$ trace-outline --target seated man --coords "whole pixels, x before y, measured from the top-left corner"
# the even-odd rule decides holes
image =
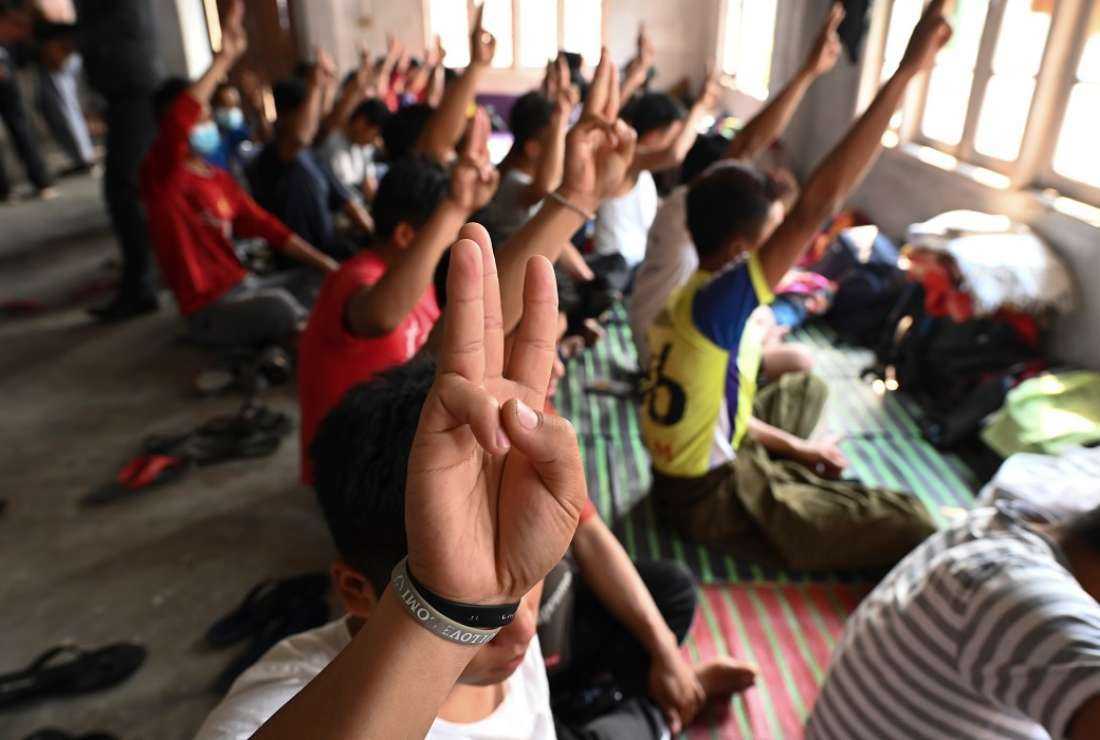
[[[439,165],[424,158],[407,158],[392,166],[382,182],[373,207],[377,226],[375,241],[348,261],[324,283],[299,348],[299,392],[301,415],[302,480],[309,482],[310,474],[306,452],[321,420],[351,386],[367,380],[387,368],[409,361],[426,342],[440,314],[433,281],[436,266],[470,214],[484,206],[496,189],[497,177],[488,160],[488,118],[480,111],[472,123],[463,161],[452,169],[450,180]]]
[[[334,218],[335,212],[343,212],[361,235],[369,234],[374,226],[367,211],[335,178],[324,163],[319,161],[313,147],[322,114],[322,102],[334,78],[331,60],[322,52],[310,69],[308,82],[294,77],[277,83],[273,89],[277,117],[274,140],[265,146],[248,168],[247,174],[257,201],[280,218],[296,233],[336,259],[345,259],[355,249],[338,235]]]
[[[246,41],[240,26],[241,4],[235,4],[226,26],[223,48],[204,75],[192,85],[182,79],[168,80],[155,96],[161,128],[141,168],[142,197],[148,212],[154,251],[164,279],[175,295],[181,314],[186,317],[194,339],[213,346],[260,346],[294,337],[307,315],[299,300],[279,283],[250,275],[236,256],[231,237],[261,237],[286,256],[323,271],[335,271],[337,264],[294,234],[276,218],[259,207],[226,171],[209,165],[203,158],[217,147],[220,137],[206,107],[217,81],[225,75],[245,49]]]
[[[785,374],[757,397],[756,388],[765,327],[749,318],[772,298],[772,289],[804,252],[820,224],[843,203],[881,147],[881,137],[909,82],[930,65],[951,32],[940,12],[943,3],[934,2],[914,32],[901,66],[833,151],[813,173],[792,211],[766,240],[762,238],[779,208],[775,180],[750,166],[731,162],[718,166],[693,182],[686,197],[686,217],[701,268],[674,294],[649,331],[650,360],[641,417],[642,434],[654,468],[653,496],[659,509],[684,535],[700,541],[747,544],[757,536],[790,567],[805,569],[864,568],[891,565],[932,531],[931,519],[917,499],[893,492],[867,489],[856,483],[837,481],[847,462],[833,440],[807,441],[821,414],[827,390],[823,382],[807,374]]]
[[[373,200],[379,181],[376,162],[383,128],[391,114],[383,102],[376,98],[370,98],[358,104],[344,123],[329,134],[320,150],[330,169],[343,186],[355,194],[358,199],[368,203]]]
[[[949,738],[1067,738],[1083,740],[1100,736],[1100,508],[1056,525],[1031,520],[1008,503],[975,511],[947,530],[934,535],[896,566],[851,616],[807,725],[807,740],[936,737]]]
[[[206,158],[207,162],[228,171],[239,179],[243,178],[248,155],[252,153],[252,136],[242,108],[240,92],[232,84],[222,83],[216,88],[212,99],[213,119],[217,126],[221,139],[219,148]]]
[[[725,147],[720,147],[722,137],[718,135],[698,139],[685,158],[682,174],[684,184],[673,190],[660,206],[648,232],[644,258],[635,276],[635,288],[628,305],[631,329],[641,368],[648,367],[649,358],[646,333],[674,290],[684,285],[698,267],[698,261],[686,223],[687,185],[717,160],[739,160],[750,162],[768,150],[784,132],[805,94],[816,79],[833,68],[840,54],[840,44],[836,31],[845,14],[839,4],[834,6],[803,67],[775,98],[747,123]],[[777,212],[761,234],[765,239],[783,219],[790,204],[785,196],[783,213]]]
[[[574,588],[576,605],[569,667],[599,667],[612,673],[630,692],[627,699],[600,716],[574,724],[551,712],[555,678],[549,680],[537,633],[542,582],[523,594],[515,618],[477,652],[440,708],[427,737],[502,738],[661,738],[668,733],[657,707],[645,698],[647,690],[668,711],[676,731],[708,700],[748,686],[754,674],[728,657],[688,666],[676,646],[693,619],[694,592],[690,577],[677,565],[655,563],[638,572],[589,506],[572,541],[581,578]],[[420,511],[412,497],[418,456],[426,451],[414,442],[418,418],[430,418],[439,398],[430,396],[435,364],[419,359],[352,390],[324,422],[314,444],[318,497],[340,556],[330,572],[348,612],[346,619],[284,641],[240,678],[200,732],[200,740],[246,738],[283,705],[294,700],[361,631],[375,629],[379,603],[395,567],[411,554],[421,517],[454,517],[445,511]],[[528,277],[527,305],[512,354],[516,379],[536,388],[504,407],[557,435],[552,448],[548,434],[540,455],[517,436],[521,430],[500,428],[493,451],[524,445],[530,460],[546,460],[546,450],[562,456],[563,479],[583,490],[583,477],[577,479],[576,443],[570,427],[560,419],[535,413],[544,399],[553,355],[533,340],[539,331],[552,346],[555,310],[552,282],[536,286]],[[487,319],[495,301],[476,299],[465,291],[448,307],[450,323],[472,308],[486,328],[484,357],[479,359],[488,377],[500,377],[503,339],[487,333],[501,322]],[[461,260],[473,257],[492,265],[491,248],[464,241],[457,246],[448,288],[453,291],[465,272]],[[538,533],[556,530],[549,512],[530,522]],[[521,525],[511,528],[510,535],[521,538],[535,536]],[[540,506],[524,501],[525,515],[538,515]],[[470,343],[452,341],[471,360]],[[508,481],[519,470],[506,467],[501,480]],[[549,266],[542,260],[540,280],[549,277]],[[458,371],[444,349],[442,362]],[[429,465],[450,462],[433,454]],[[456,483],[445,488],[456,493],[464,488]]]
[[[656,185],[651,172],[680,166],[696,139],[700,120],[716,104],[718,93],[717,78],[712,74],[707,77],[699,97],[689,112],[685,112],[679,102],[665,93],[643,93],[622,107],[621,116],[637,132],[638,142],[634,160],[623,184],[617,193],[602,204],[596,214],[594,238],[594,252],[604,258],[620,255],[630,269],[635,268],[644,259],[647,234],[653,222],[659,203]]]

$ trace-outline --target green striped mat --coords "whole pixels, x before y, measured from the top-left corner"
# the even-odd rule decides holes
[[[620,377],[636,368],[636,359],[625,312],[620,305],[609,325],[607,338],[571,361],[555,401],[559,412],[571,420],[577,431],[590,494],[604,520],[611,523],[630,554],[637,559],[674,558],[688,565],[704,583],[772,582],[846,582],[875,578],[877,574],[806,574],[768,568],[735,558],[719,549],[685,542],[667,528],[660,526],[646,496],[651,480],[648,456],[640,437],[636,405],[632,401],[586,391],[587,385],[596,380]],[[938,452],[922,438],[914,418],[914,408],[897,394],[878,395],[858,375],[872,360],[870,351],[838,347],[829,331],[814,326],[800,330],[791,338],[813,348],[817,371],[831,387],[821,431],[842,436],[841,447],[852,463],[851,473],[865,483],[912,491],[923,501],[941,527],[956,510],[971,505],[978,481],[958,457]]]

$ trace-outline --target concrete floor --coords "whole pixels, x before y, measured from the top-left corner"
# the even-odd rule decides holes
[[[271,458],[224,464],[193,472],[182,481],[140,497],[89,510],[77,502],[92,488],[110,480],[148,433],[188,428],[237,406],[238,398],[198,399],[190,379],[211,357],[178,341],[182,324],[168,295],[160,312],[125,324],[99,327],[86,318],[87,299],[30,318],[0,318],[0,495],[9,501],[0,523],[0,673],[21,668],[48,647],[67,640],[90,648],[121,640],[141,642],[150,650],[145,665],[121,687],[82,697],[51,700],[0,713],[0,738],[17,740],[41,727],[54,726],[77,734],[104,729],[126,740],[191,738],[217,697],[207,688],[239,648],[216,653],[202,647],[201,637],[211,621],[237,603],[250,586],[263,578],[325,568],[332,553],[327,534],[308,490],[297,484],[297,438],[292,435]],[[110,276],[115,249],[94,177],[62,181],[62,197],[54,201],[0,205],[0,302],[20,298],[56,301]],[[268,404],[297,416],[290,388],[267,392]]]

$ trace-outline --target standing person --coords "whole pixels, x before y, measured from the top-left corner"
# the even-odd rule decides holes
[[[57,194],[51,189],[52,180],[39,149],[16,78],[11,46],[28,38],[30,30],[30,19],[23,13],[0,3],[0,116],[6,126],[12,142],[38,197],[47,198]],[[10,198],[11,185],[0,159],[0,202]]]
[[[95,156],[95,150],[80,103],[78,87],[83,65],[81,57],[75,53],[73,25],[39,20],[35,34],[40,46],[36,70],[36,103],[54,139],[70,160],[70,167],[62,172],[62,176],[88,173],[93,167]]]
[[[108,304],[91,309],[92,316],[103,321],[121,321],[154,311],[159,308],[151,273],[151,248],[145,214],[140,200],[139,167],[158,130],[151,99],[161,77],[156,48],[152,9],[150,0],[76,0],[77,18],[85,73],[90,84],[106,101],[107,138],[103,190],[123,261],[121,281],[116,295]]]

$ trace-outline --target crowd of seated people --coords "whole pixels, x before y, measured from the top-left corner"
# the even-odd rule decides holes
[[[564,372],[560,349],[571,322],[559,307],[558,284],[587,284],[618,272],[642,369],[638,417],[653,469],[652,500],[663,522],[691,541],[729,545],[766,542],[790,567],[814,570],[896,567],[854,614],[807,728],[813,738],[1094,736],[1100,726],[1100,609],[1093,597],[1100,547],[1096,514],[1065,526],[1038,526],[1010,511],[980,511],[940,534],[916,498],[842,478],[847,462],[833,439],[813,437],[827,393],[807,350],[783,341],[768,308],[774,290],[872,166],[891,117],[951,35],[942,0],[930,2],[896,71],[803,184],[759,164],[760,156],[781,136],[810,86],[837,64],[842,7],[834,5],[798,73],[730,140],[699,132],[722,93],[713,73],[691,102],[649,89],[656,54],[644,28],[622,75],[605,50],[587,79],[574,54],[550,60],[542,86],[517,98],[508,119],[513,145],[497,168],[489,158],[490,116],[477,105],[497,44],[475,16],[467,68],[445,71],[438,39],[419,62],[393,41],[378,60],[365,53],[343,80],[323,50],[292,78],[273,83],[274,121],[257,113],[255,78],[243,95],[224,81],[245,50],[244,3],[236,0],[223,17],[222,47],[199,80],[165,82],[156,95],[159,134],[142,167],[142,188],[158,264],[194,339],[216,347],[283,344],[297,353],[301,476],[314,492],[338,553],[330,572],[346,613],[333,623],[286,639],[243,674],[198,732],[202,740],[257,738],[661,738],[681,732],[714,703],[753,688],[756,668],[732,656],[692,662],[681,648],[697,611],[693,576],[675,561],[634,562],[589,501],[576,434],[550,400]],[[237,255],[235,239],[261,237],[278,255],[273,273],[254,275]],[[652,173],[679,172],[677,185],[662,201]]]

